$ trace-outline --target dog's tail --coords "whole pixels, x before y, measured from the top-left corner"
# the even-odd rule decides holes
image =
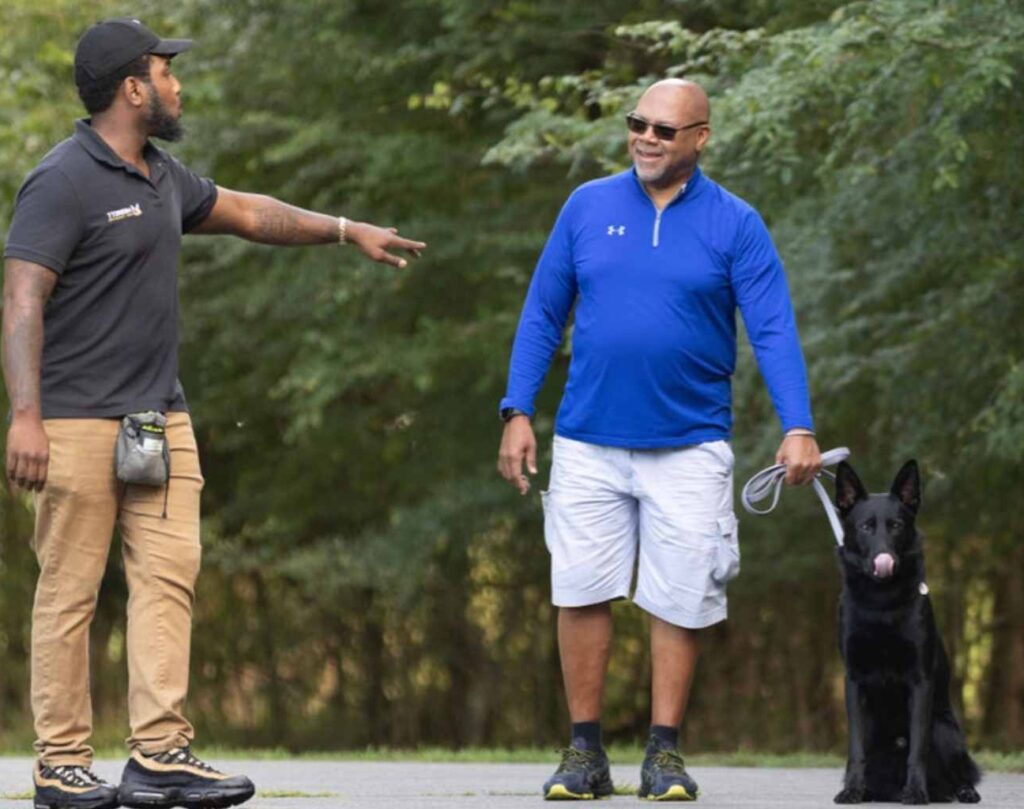
[[[933,752],[936,754],[941,767],[941,777],[951,785],[954,790],[967,785],[974,786],[980,782],[982,775],[981,770],[967,751],[965,737],[952,711],[938,713],[935,718],[931,742]]]

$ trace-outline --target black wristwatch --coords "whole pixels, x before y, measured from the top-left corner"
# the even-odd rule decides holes
[[[517,408],[511,407],[507,407],[500,410],[500,416],[503,422],[507,423],[514,417],[520,415],[529,416],[526,412]]]

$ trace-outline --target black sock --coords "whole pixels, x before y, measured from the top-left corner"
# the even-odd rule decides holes
[[[578,749],[594,751],[598,751],[602,749],[602,737],[600,720],[596,721],[572,723],[572,729],[571,733],[572,739],[571,745]]]
[[[673,727],[660,725],[651,725],[651,736],[658,741],[660,746],[676,749],[678,745],[678,738],[679,732],[677,727]]]

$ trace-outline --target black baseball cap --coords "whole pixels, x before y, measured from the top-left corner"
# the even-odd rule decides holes
[[[75,80],[77,85],[101,79],[117,71],[144,54],[153,54],[170,57],[190,49],[193,43],[190,39],[161,39],[136,18],[124,17],[99,22],[87,29],[78,42],[75,54]]]

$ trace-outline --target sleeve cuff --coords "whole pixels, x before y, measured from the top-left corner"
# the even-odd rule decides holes
[[[201,206],[182,222],[182,230],[183,234],[190,232],[200,225],[208,217],[216,203],[218,198],[218,189],[215,183],[211,183],[213,187]]]
[[[63,273],[66,267],[65,262],[53,257],[30,248],[23,247],[18,245],[7,244],[3,256],[6,259],[18,259],[31,262],[43,266],[59,275]]]
[[[499,402],[498,412],[499,416],[504,409],[511,408],[522,411],[531,418],[535,415],[535,411],[534,407],[523,402],[510,397],[505,397]]]

